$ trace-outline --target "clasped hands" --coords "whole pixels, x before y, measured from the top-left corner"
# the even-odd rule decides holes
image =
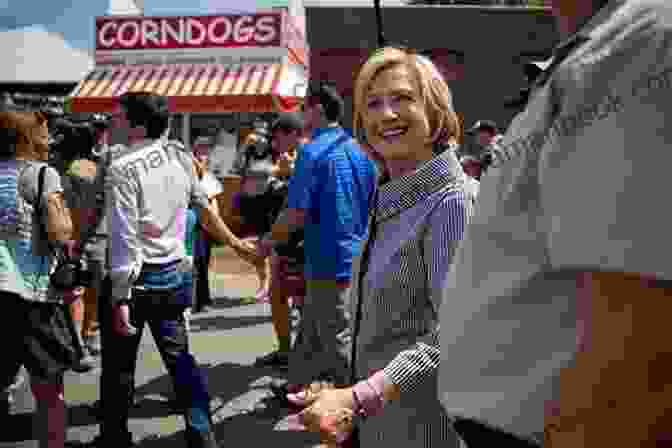
[[[349,438],[355,426],[353,421],[355,404],[352,388],[335,388],[317,384],[318,391],[315,391],[315,383],[306,391],[310,395],[307,400],[308,407],[294,417],[297,422],[301,424],[309,431],[319,433],[324,447],[336,447]]]

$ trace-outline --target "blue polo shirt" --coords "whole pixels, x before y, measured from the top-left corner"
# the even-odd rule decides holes
[[[325,279],[350,280],[353,257],[358,254],[367,230],[370,201],[375,184],[376,173],[374,164],[362,150],[340,126],[315,130],[311,142],[302,147],[289,185],[288,208],[302,209],[306,212],[305,235],[305,275],[307,279]]]

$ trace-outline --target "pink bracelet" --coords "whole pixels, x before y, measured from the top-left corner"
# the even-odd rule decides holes
[[[384,400],[383,391],[386,380],[383,370],[377,372],[367,379],[359,382],[353,386],[353,394],[355,399],[355,403],[361,408],[355,411],[362,412],[366,417],[377,415],[381,412],[384,406]]]

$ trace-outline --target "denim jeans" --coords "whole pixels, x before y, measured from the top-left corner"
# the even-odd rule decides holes
[[[120,336],[113,332],[111,323],[112,309],[108,300],[102,308],[101,319],[103,343],[101,389],[102,419],[101,432],[103,439],[113,441],[124,440],[128,433],[128,416],[134,393],[134,382],[138,349],[141,339],[144,325],[148,324],[165,366],[172,378],[179,405],[183,412],[186,428],[187,447],[192,448],[216,448],[209,410],[209,397],[205,376],[190,353],[184,315],[185,306],[178,297],[180,292],[178,289],[135,291],[130,309],[131,323],[139,330],[135,336]],[[105,281],[105,291],[109,291],[109,280]],[[106,293],[103,300],[110,296]]]
[[[194,262],[196,269],[196,275],[197,279],[195,287],[195,292],[194,309],[199,310],[206,306],[211,306],[213,302],[211,295],[209,283],[209,267],[211,256],[211,242],[202,230],[196,243],[198,247],[194,254]]]

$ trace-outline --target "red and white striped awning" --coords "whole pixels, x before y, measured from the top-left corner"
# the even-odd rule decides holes
[[[269,112],[283,110],[294,110],[300,106],[307,82],[305,71],[296,65],[278,64],[174,64],[100,67],[93,70],[77,87],[71,96],[69,106],[73,112],[111,112],[117,104],[116,99],[125,92],[132,91],[152,92],[168,98],[173,112],[197,112],[218,113],[241,112]]]

